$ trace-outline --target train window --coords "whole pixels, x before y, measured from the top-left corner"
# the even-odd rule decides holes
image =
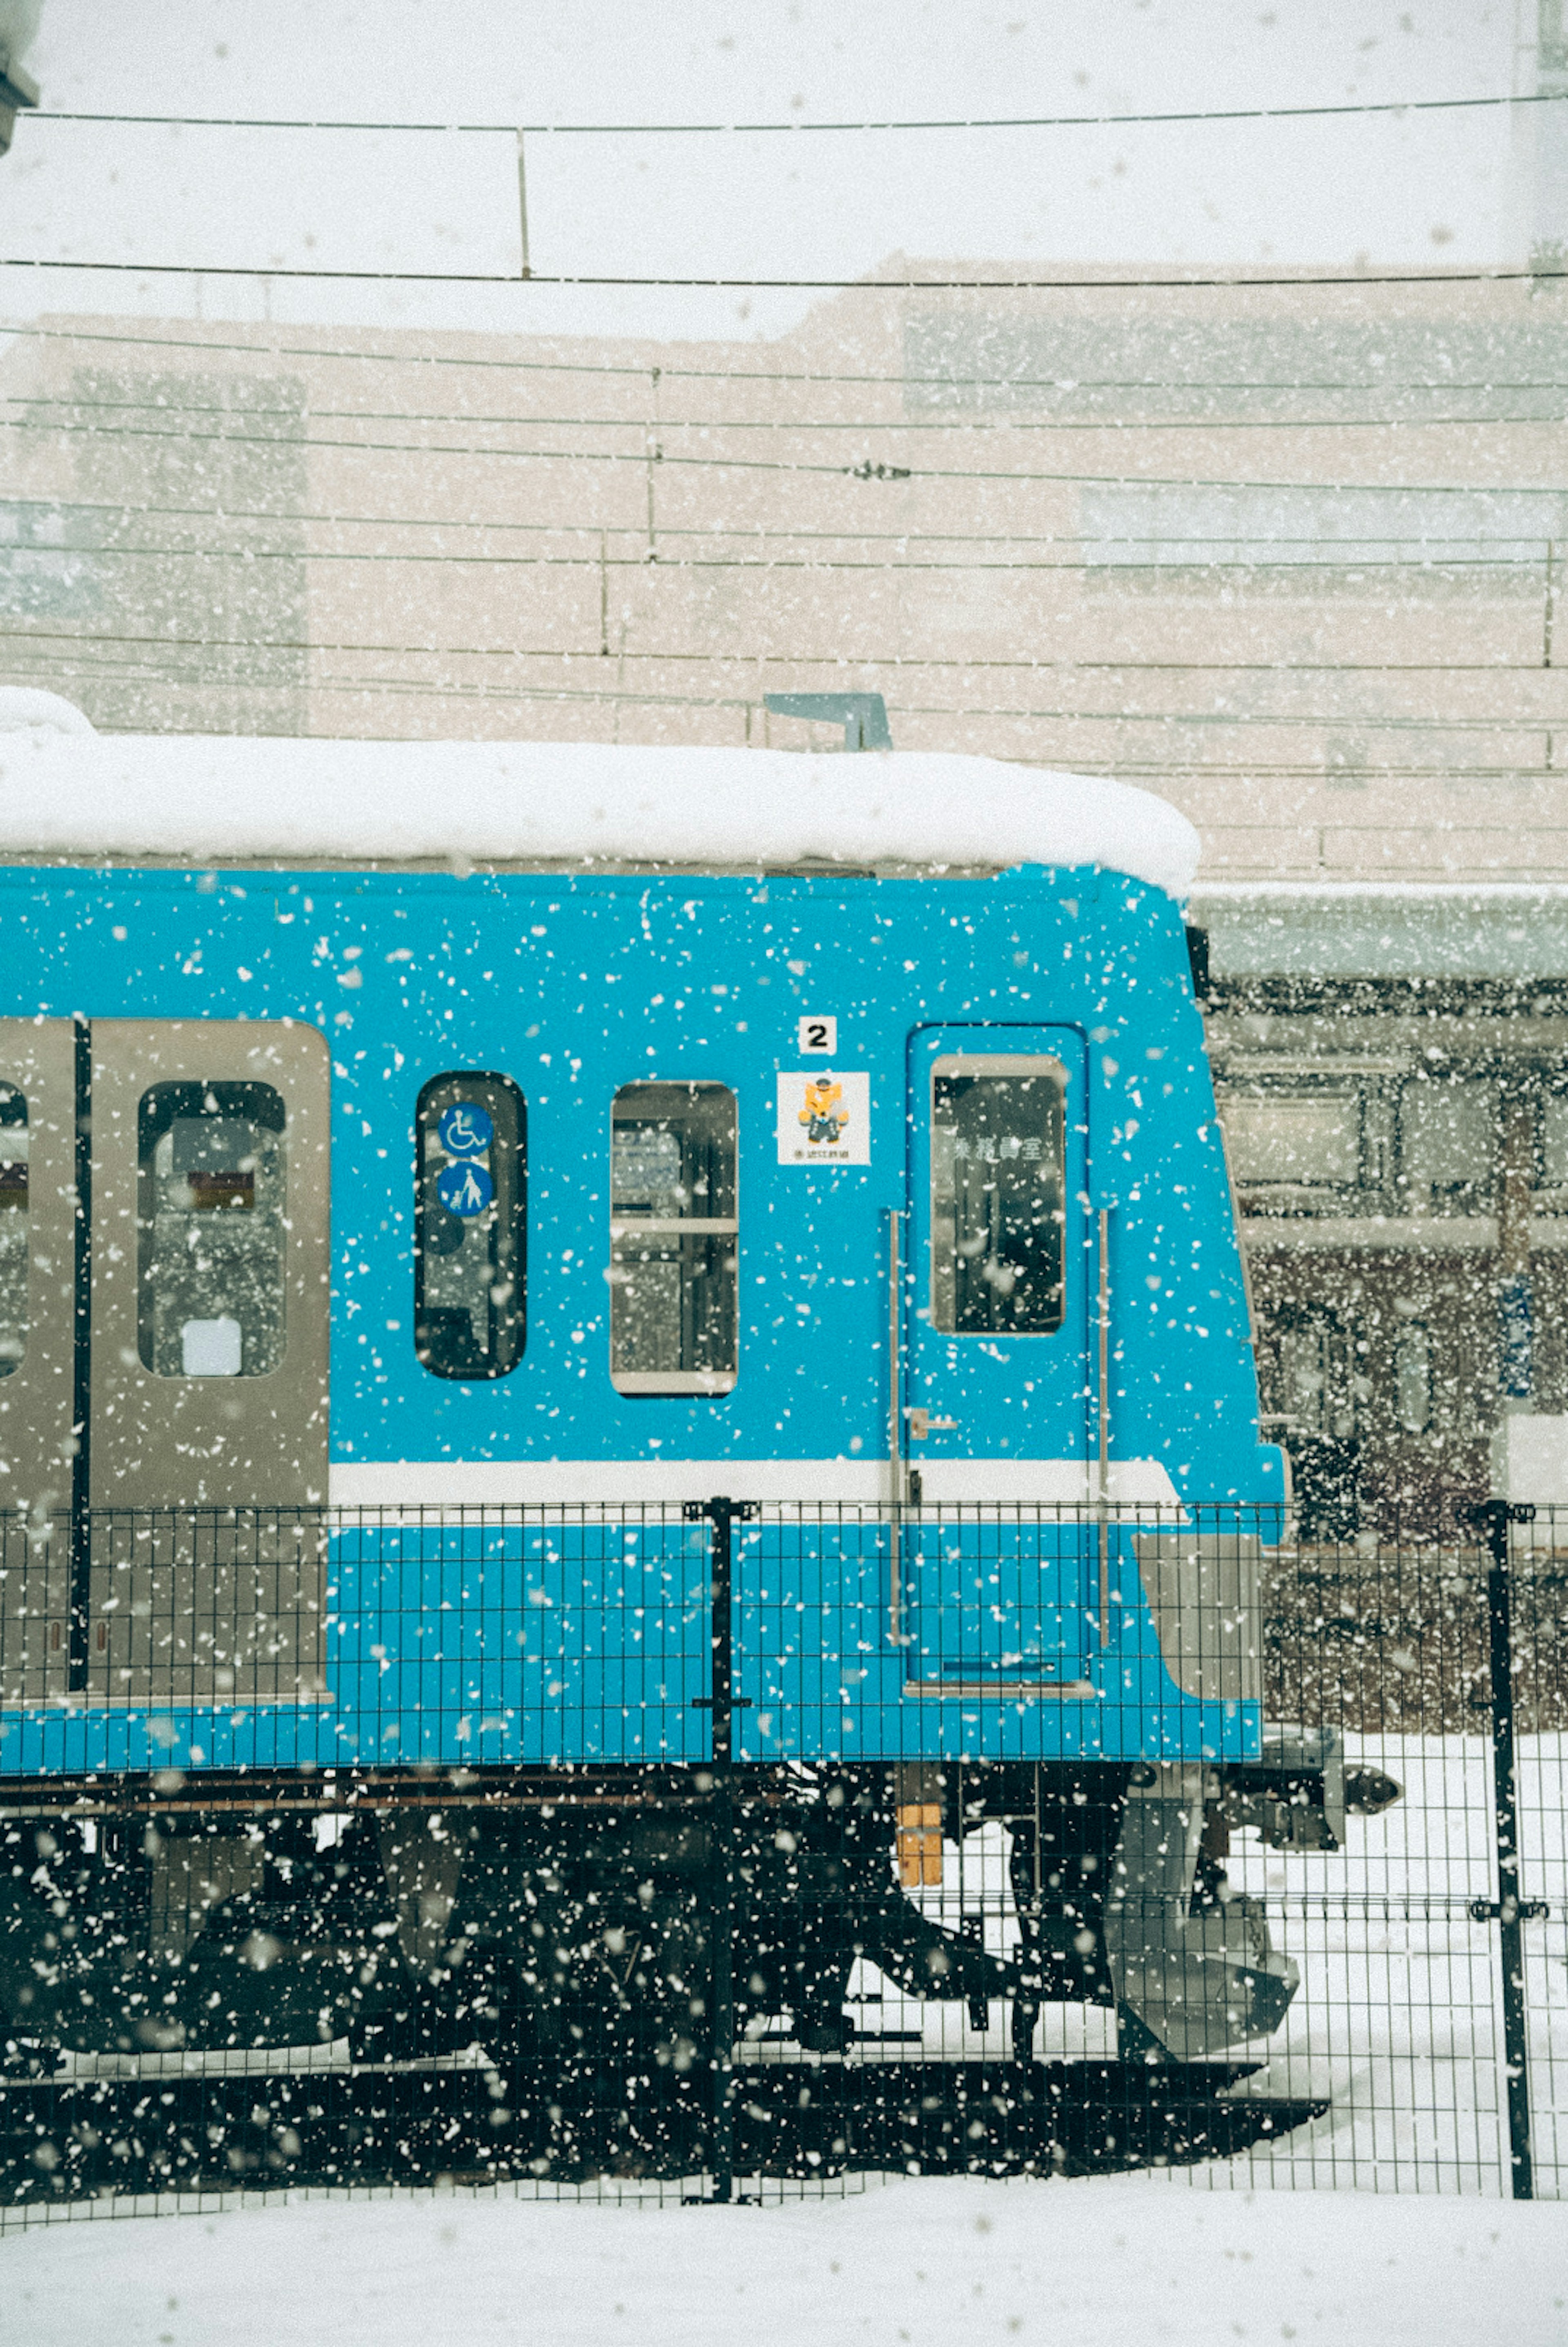
[[[28,1117],[26,1097],[14,1086],[0,1084],[0,1378],[14,1373],[25,1356],[29,1327]]]
[[[616,1391],[636,1395],[728,1393],[736,1383],[738,1313],[737,1106],[734,1092],[717,1083],[639,1082],[622,1087],[613,1102],[611,1138],[611,1377]]]
[[[933,1062],[932,1147],[932,1318],[937,1329],[955,1333],[1049,1333],[1063,1326],[1065,1127],[1064,1071],[1050,1058],[948,1057]]]
[[[283,1099],[271,1086],[256,1081],[172,1081],[156,1085],[141,1097],[138,1112],[138,1346],[143,1365],[155,1375],[170,1378],[262,1376],[278,1368],[285,1350],[285,1242],[287,1209]]]
[[[525,1110],[522,1093],[510,1079],[494,1073],[453,1071],[432,1079],[421,1091],[416,1112],[418,1207],[415,1255],[414,1344],[419,1360],[434,1375],[455,1379],[490,1379],[509,1374],[522,1358],[525,1337]]]

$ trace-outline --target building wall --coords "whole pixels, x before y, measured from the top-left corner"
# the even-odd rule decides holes
[[[777,342],[677,345],[65,321],[8,344],[10,493],[0,509],[14,592],[5,646],[9,674],[70,692],[110,726],[677,741],[807,740],[761,710],[765,692],[840,685],[883,692],[901,746],[957,748],[1151,781],[1202,825],[1207,877],[1568,876],[1568,709],[1557,601],[1568,528],[1563,384],[1568,382],[1568,292],[1457,283],[1434,287],[1090,288],[1036,293],[858,290],[828,299],[798,333]]]
[[[1503,1102],[1537,1156],[1568,1066],[1568,287],[1525,283],[1133,287],[1096,277],[1053,292],[861,287],[831,298],[782,341],[707,345],[55,320],[11,340],[0,362],[10,466],[0,513],[5,677],[64,692],[108,729],[829,745],[830,733],[767,714],[767,692],[835,688],[882,692],[900,747],[962,750],[1146,782],[1193,816],[1205,840],[1196,917],[1214,937],[1216,1061],[1227,1093],[1338,1082],[1356,1094],[1358,1174],[1335,1201],[1285,1180],[1244,1188],[1268,1409],[1318,1427],[1291,1434],[1329,1498],[1359,1520],[1483,1491],[1502,1410],[1566,1410],[1555,1201],[1503,1162]],[[1488,1165],[1462,1198],[1413,1205],[1400,1104],[1438,1050],[1445,1071],[1494,1082],[1500,1119]],[[1529,1280],[1537,1337],[1527,1392],[1508,1396],[1499,1332],[1507,1281]],[[1409,1407],[1415,1331],[1430,1345],[1431,1414],[1416,1428]],[[1338,1390],[1305,1409],[1316,1358]]]

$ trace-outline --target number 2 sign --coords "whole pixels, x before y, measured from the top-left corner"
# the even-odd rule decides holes
[[[837,1025],[836,1017],[801,1017],[798,1030],[798,1049],[803,1054],[831,1056],[837,1052]]]

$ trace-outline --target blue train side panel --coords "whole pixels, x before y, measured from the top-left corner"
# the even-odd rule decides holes
[[[888,1217],[916,1213],[922,1116],[918,1038],[1071,1036],[1083,1080],[1069,1100],[1084,1181],[1069,1276],[1088,1296],[1105,1214],[1113,1494],[1125,1509],[1183,1502],[1277,1513],[1285,1498],[1279,1453],[1259,1441],[1245,1285],[1180,915],[1160,889],[1107,871],[1023,869],[988,878],[579,876],[10,871],[0,881],[0,1016],[309,1021],[330,1039],[333,1062],[332,1496],[356,1505],[421,1497],[426,1521],[342,1531],[332,1546],[325,1699],[271,1706],[41,1707],[0,1713],[0,1772],[702,1759],[710,1751],[706,1527],[440,1522],[465,1494],[549,1501],[734,1492],[827,1512],[748,1526],[736,1546],[737,1754],[747,1758],[1250,1758],[1259,1745],[1257,1694],[1197,1695],[1172,1676],[1131,1524],[1109,1533],[1103,1624],[1097,1531],[891,1523],[887,1502],[890,1398]],[[622,1395],[609,1380],[609,1111],[618,1087],[644,1079],[728,1085],[738,1114],[738,1377],[723,1395]],[[465,1069],[507,1074],[523,1091],[528,1117],[527,1343],[516,1370],[492,1382],[433,1378],[412,1352],[414,1102],[431,1078]],[[930,1354],[955,1399],[918,1449],[932,1483],[1052,1466],[1095,1489],[1095,1368],[1084,1321],[1063,1337],[1082,1348],[1082,1376],[1038,1376],[1048,1337],[965,1338]],[[822,1012],[839,1022],[834,1068],[869,1076],[870,1163],[801,1166],[782,1158],[778,1081],[801,1067],[799,1021]],[[985,1655],[986,1683],[945,1685],[931,1656],[983,1645],[986,1574],[1026,1593],[1024,1644]],[[926,1270],[914,1261],[906,1302],[913,1358]],[[889,1616],[895,1561],[906,1615]]]

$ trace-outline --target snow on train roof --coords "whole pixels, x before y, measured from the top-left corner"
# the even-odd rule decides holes
[[[593,745],[78,735],[36,718],[6,732],[0,704],[0,856],[174,857],[189,862],[300,860],[608,865],[624,863],[751,868],[804,864],[983,867],[1031,864],[1105,866],[1184,897],[1197,864],[1198,835],[1176,808],[1130,785],[962,755],[901,752],[819,755],[767,750],[616,748]]]

